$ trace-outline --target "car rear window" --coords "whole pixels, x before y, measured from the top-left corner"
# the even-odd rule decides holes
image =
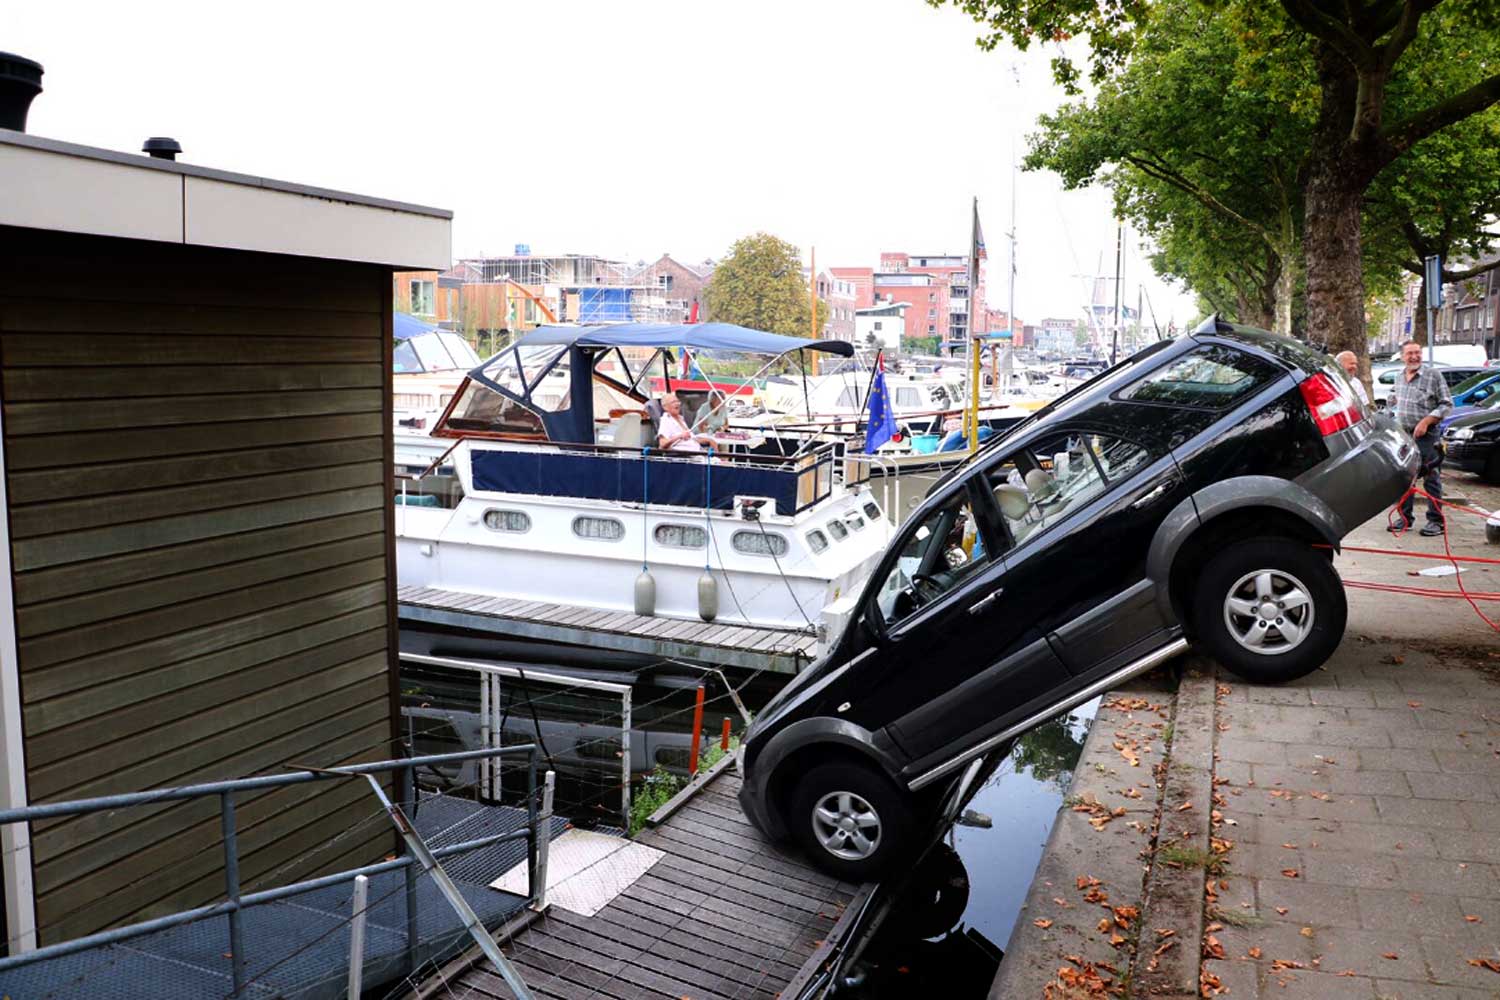
[[[1171,362],[1115,394],[1121,400],[1208,409],[1224,409],[1241,400],[1276,377],[1279,373],[1273,365],[1223,345],[1205,345]]]

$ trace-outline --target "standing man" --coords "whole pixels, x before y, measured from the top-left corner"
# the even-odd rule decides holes
[[[1426,524],[1419,533],[1424,536],[1435,536],[1444,533],[1444,519],[1441,509],[1433,499],[1442,497],[1440,470],[1442,455],[1437,437],[1439,421],[1453,409],[1451,395],[1444,379],[1435,369],[1422,365],[1422,347],[1414,340],[1402,345],[1401,355],[1405,368],[1397,378],[1393,398],[1395,417],[1400,426],[1412,435],[1418,446],[1421,465],[1419,471],[1423,488],[1429,496]],[[1415,496],[1409,494],[1401,504],[1402,524],[1388,526],[1392,532],[1403,531],[1414,523]]]
[[[1364,406],[1368,408],[1370,401],[1363,384],[1359,377],[1357,356],[1353,352],[1346,350],[1335,356],[1335,360],[1346,372],[1357,397]]]

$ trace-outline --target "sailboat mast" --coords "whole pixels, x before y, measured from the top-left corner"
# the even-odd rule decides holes
[[[1111,366],[1117,362],[1121,323],[1121,283],[1123,263],[1123,221],[1118,221],[1117,226],[1117,250],[1114,289],[1114,319],[1112,335],[1110,361]]]

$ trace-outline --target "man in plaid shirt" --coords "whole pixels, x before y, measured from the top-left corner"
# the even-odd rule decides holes
[[[1414,340],[1402,345],[1401,355],[1405,368],[1397,377],[1393,397],[1394,414],[1399,425],[1413,436],[1418,446],[1421,467],[1419,471],[1424,491],[1429,495],[1426,524],[1419,533],[1424,536],[1435,536],[1444,533],[1444,518],[1439,506],[1431,498],[1442,499],[1440,468],[1442,459],[1437,428],[1440,422],[1452,409],[1451,395],[1444,379],[1436,370],[1422,364],[1422,347]],[[1403,531],[1414,523],[1415,495],[1408,495],[1401,504],[1402,522],[1388,526],[1392,532]]]

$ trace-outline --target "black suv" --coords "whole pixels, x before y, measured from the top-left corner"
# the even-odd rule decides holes
[[[1155,345],[1099,375],[1007,432],[937,484],[897,534],[865,588],[858,609],[828,656],[809,666],[765,707],[743,742],[741,806],[757,827],[775,839],[791,833],[819,864],[849,879],[869,876],[901,853],[924,791],[1003,742],[1195,645],[1247,679],[1272,682],[1299,677],[1325,662],[1342,637],[1347,606],[1332,557],[1345,533],[1395,503],[1412,481],[1418,462],[1415,444],[1388,419],[1360,406],[1341,368],[1303,344],[1267,332],[1211,320],[1188,336]]]

